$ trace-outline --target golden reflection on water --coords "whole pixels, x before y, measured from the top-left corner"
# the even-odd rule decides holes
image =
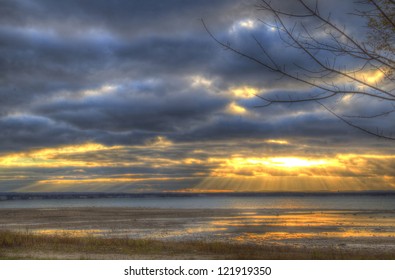
[[[307,211],[297,211],[280,214],[276,213],[261,215],[252,212],[248,213],[244,212],[237,216],[230,217],[226,217],[212,221],[211,224],[214,226],[226,227],[236,233],[233,239],[241,242],[248,241],[276,241],[298,239],[341,238],[395,238],[395,217],[394,213],[387,214],[383,213],[379,214],[375,213],[360,213],[356,211]]]
[[[104,234],[105,231],[102,229],[38,229],[30,231],[34,234],[40,235],[59,236],[80,237],[96,236],[100,236]]]
[[[388,218],[376,217],[357,216],[353,214],[343,214],[341,213],[337,214],[325,212],[325,214],[318,212],[309,212],[307,213],[264,215],[244,215],[229,217],[223,217],[223,219],[213,221],[212,225],[233,226],[248,226],[257,225],[291,227],[301,227],[299,226],[308,227],[333,226],[371,226],[378,225],[382,226],[386,224],[393,225],[393,220],[388,220]]]
[[[75,228],[71,229],[32,229],[34,234],[79,237],[93,236],[106,237],[122,237],[139,238],[160,239],[164,240],[173,239],[189,240],[193,239],[216,240],[222,241],[231,240],[239,242],[293,242],[298,243],[303,242],[307,244],[313,240],[344,240],[345,242],[359,238],[395,238],[395,211],[384,212],[368,211],[333,211],[280,210],[276,211],[259,210],[255,211],[235,211],[223,216],[219,215],[207,218],[198,218],[166,227],[159,225],[147,227],[128,227],[92,229]]]
[[[246,233],[242,235],[233,238],[238,241],[249,241],[253,240],[257,241],[264,240],[279,241],[283,240],[300,239],[308,239],[333,238],[351,238],[382,237],[386,237],[391,238],[395,237],[395,232],[381,232],[359,231],[355,231],[352,230],[344,232],[324,232],[308,233],[298,232],[294,233],[290,232],[270,232],[262,234],[254,233]]]

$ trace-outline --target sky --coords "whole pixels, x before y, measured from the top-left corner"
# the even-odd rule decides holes
[[[283,78],[217,44],[203,27],[201,18],[217,38],[246,53],[262,58],[262,51],[253,38],[257,39],[279,64],[293,72],[297,66],[310,67],[313,62],[282,41],[276,29],[262,23],[270,23],[271,17],[256,7],[257,0],[221,0],[215,1],[169,0],[165,1],[85,0],[53,1],[49,0],[0,0],[0,192],[92,192],[145,192],[328,191],[395,190],[395,142],[368,135],[347,125],[316,103],[276,104],[263,108],[256,108],[266,103],[257,96],[280,96],[309,95],[317,93],[316,89],[289,79]],[[372,114],[392,109],[395,104],[346,95],[339,99],[325,101],[325,105],[340,115]],[[362,41],[367,31],[363,19],[346,14],[355,8],[353,2],[336,0],[323,2],[320,8],[325,12],[332,12],[333,20]],[[377,119],[353,120],[365,128],[374,130],[395,131],[394,113]],[[380,85],[383,77],[376,71],[367,71],[362,74],[367,81]],[[284,0],[276,3],[279,8],[300,9]],[[355,61],[343,59],[342,63],[351,69],[358,66]],[[350,82],[331,78],[326,83],[346,84]],[[329,36],[318,28],[316,36]]]

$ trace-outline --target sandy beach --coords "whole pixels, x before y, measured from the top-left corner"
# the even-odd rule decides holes
[[[322,210],[274,209],[270,210],[212,209],[162,209],[128,208],[100,208],[91,207],[83,208],[0,209],[0,231],[6,231],[33,234],[34,236],[47,237],[61,236],[71,238],[91,237],[109,239],[140,239],[164,242],[218,242],[240,246],[270,246],[296,249],[301,250],[336,251],[350,253],[362,252],[367,255],[374,255],[378,252],[395,255],[395,211],[349,210]],[[120,255],[102,256],[85,256],[89,258],[140,258],[141,256],[124,256]],[[200,252],[192,255],[179,255],[178,258],[209,258]],[[80,258],[72,254],[67,256],[57,253],[48,258]],[[158,258],[152,255],[143,258]]]

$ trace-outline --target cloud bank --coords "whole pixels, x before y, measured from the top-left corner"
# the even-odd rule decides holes
[[[269,71],[222,48],[212,40],[203,27],[200,18],[204,19],[216,35],[247,52],[258,56],[262,55],[251,35],[256,36],[281,63],[294,62],[308,67],[311,63],[292,48],[285,48],[277,34],[260,23],[258,19],[263,16],[255,7],[256,2],[228,0],[214,1],[90,1],[4,0],[0,13],[0,145],[1,191],[170,191],[199,189],[252,190],[336,190],[339,181],[343,189],[394,189],[395,164],[393,144],[364,134],[346,126],[316,104],[277,105],[266,108],[254,108],[263,102],[254,95],[315,94],[315,90],[286,79],[280,79]],[[370,127],[384,125],[394,130],[394,118],[390,115],[379,122],[371,121]],[[358,32],[355,19],[339,14],[337,19]],[[367,109],[365,100],[352,100],[354,113]],[[281,158],[293,162],[299,162],[299,166],[282,166],[278,163]],[[328,162],[325,166],[302,166],[319,160]],[[354,6],[348,2],[344,6],[346,11]],[[342,110],[342,104],[336,104],[336,110]],[[374,104],[386,110],[386,104]],[[287,0],[279,3],[287,6]]]

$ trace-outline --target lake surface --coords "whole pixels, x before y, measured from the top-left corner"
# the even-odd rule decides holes
[[[310,248],[315,246],[331,248],[335,247],[386,251],[395,251],[395,195],[384,196],[366,195],[280,196],[238,196],[150,197],[128,198],[52,199],[14,200],[0,201],[0,230],[30,232],[42,235],[53,235],[143,238],[165,240],[192,240],[251,243],[256,244],[277,244]]]
[[[48,199],[16,200],[0,201],[0,209],[33,208],[61,208],[94,207],[116,207],[149,208],[191,209],[294,209],[338,210],[395,210],[395,196],[374,196],[364,195],[342,196],[337,195],[333,196],[278,196],[240,197],[218,196],[212,197],[208,196],[196,197],[154,197],[132,198],[103,198],[81,199]]]

